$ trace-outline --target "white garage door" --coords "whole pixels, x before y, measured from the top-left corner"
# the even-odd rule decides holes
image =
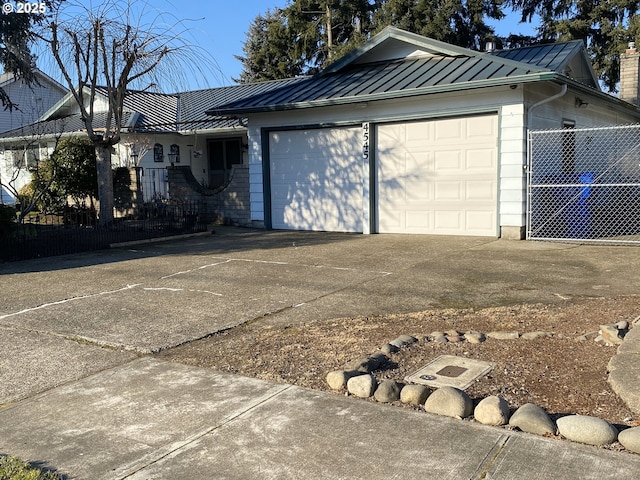
[[[270,153],[271,201],[272,227],[276,229],[353,232],[362,232],[363,188],[363,171],[360,141],[360,128],[327,128],[315,130],[271,132],[269,145]]]
[[[379,125],[377,131],[377,230],[381,233],[410,233],[491,236],[497,236],[497,206],[498,202],[497,145],[498,117],[494,115],[479,116],[395,124]]]

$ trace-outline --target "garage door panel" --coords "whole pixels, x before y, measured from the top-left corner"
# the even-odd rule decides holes
[[[477,117],[436,120],[377,126],[377,157],[378,231],[382,233],[411,233],[458,234],[496,236],[497,229],[497,115],[487,115]],[[403,138],[408,140],[403,144],[397,141]]]
[[[462,221],[463,217],[462,213],[456,210],[451,210],[448,209],[444,210],[436,210],[434,213],[434,229],[443,231],[446,234],[462,234],[464,225]]]
[[[496,219],[496,214],[492,211],[488,210],[486,211],[471,211],[466,212],[466,219],[467,231],[471,233],[476,232],[483,232],[486,230],[486,226],[491,224],[495,225]]]
[[[464,199],[464,187],[459,181],[455,181],[447,182],[441,181],[435,184],[435,201],[460,201]]]
[[[496,150],[492,148],[493,149],[477,149],[467,150],[466,155],[466,168],[470,173],[474,170],[482,170],[486,172],[490,170],[496,170],[496,160],[495,156]]]
[[[493,181],[468,181],[466,184],[466,194],[465,196],[466,200],[479,201],[484,201],[488,203],[488,207],[492,206],[495,195],[495,191],[497,187],[496,183]]]
[[[467,130],[466,134],[466,138],[470,140],[483,139],[491,138],[495,139],[497,130],[497,116],[481,116],[477,117],[468,117],[465,122]]]
[[[423,210],[419,210],[415,211],[407,211],[405,217],[405,223],[409,232],[413,232],[418,233],[424,229],[431,228],[433,223],[432,212]]]
[[[271,215],[273,228],[280,229],[357,232],[362,232],[362,181],[363,177],[359,141],[360,130],[352,128],[329,128],[299,131],[272,132],[270,136],[270,150],[269,165],[271,181]]]

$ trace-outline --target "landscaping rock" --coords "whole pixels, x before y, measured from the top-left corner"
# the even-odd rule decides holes
[[[391,344],[398,347],[398,348],[402,348],[412,344],[418,341],[415,337],[408,335],[402,335],[389,342]]]
[[[405,343],[406,345],[410,345],[414,343],[418,342],[418,339],[413,336],[409,335],[402,335],[397,338]]]
[[[487,337],[499,340],[506,340],[517,339],[521,336],[518,332],[498,331],[496,332],[490,332],[486,334]]]
[[[385,355],[389,355],[397,352],[400,351],[400,348],[396,346],[389,343],[384,345],[381,348],[381,352],[385,354]]]
[[[358,371],[352,371],[338,370],[327,373],[326,380],[330,388],[334,390],[341,390],[347,386],[347,381],[351,378],[355,376],[362,375],[362,373]]]
[[[374,398],[379,402],[385,403],[389,403],[400,400],[401,386],[396,382],[392,380],[383,380],[378,386],[374,394]]]
[[[370,357],[360,357],[345,365],[345,370],[358,371],[362,373],[369,373],[373,371],[372,366],[370,362]]]
[[[509,405],[505,400],[497,396],[490,396],[480,401],[474,411],[474,418],[479,422],[486,425],[496,425],[494,426],[504,425],[508,422],[510,413]]]
[[[629,324],[628,322],[623,320],[615,324],[616,328],[623,331],[628,329],[629,328]]]
[[[457,418],[465,418],[470,416],[473,412],[473,402],[465,392],[454,387],[446,386],[436,390],[429,396],[425,402],[424,407],[427,412]]]
[[[628,450],[632,452],[640,454],[640,427],[634,427],[621,431],[618,435],[618,441]]]
[[[547,332],[537,331],[535,332],[528,332],[521,335],[521,338],[528,340],[534,340],[540,338],[549,337],[553,335]]]
[[[350,378],[347,382],[347,389],[349,393],[357,397],[362,398],[368,398],[372,396],[376,390],[377,382],[374,376],[369,374],[365,374]]]
[[[433,338],[433,342],[440,343],[448,343],[448,339],[445,335],[441,335]]]
[[[467,341],[468,342],[472,344],[478,344],[483,342],[487,339],[486,338],[484,334],[479,332],[475,332],[471,331],[473,332],[468,332],[464,334],[464,337]]]
[[[423,405],[430,393],[430,390],[426,387],[422,385],[413,384],[409,384],[404,386],[401,390],[400,395],[400,399],[402,403],[417,405]]]
[[[369,357],[370,365],[372,368],[372,370],[376,370],[380,368],[388,361],[388,358],[384,353],[380,352],[374,354]]]
[[[556,434],[556,426],[547,413],[540,407],[532,403],[528,403],[523,405],[514,412],[509,421],[509,425],[516,427],[525,432],[539,435],[552,434]]]
[[[581,443],[598,446],[611,444],[618,438],[618,430],[608,422],[600,418],[582,415],[572,415],[560,418],[556,422],[559,434],[570,440]]]
[[[345,370],[350,371],[358,371],[364,373],[370,373],[377,369],[387,361],[387,357],[382,353],[378,353],[373,355],[359,358],[351,362],[346,365]]]
[[[447,337],[448,342],[453,343],[458,343],[463,341],[465,339],[459,335],[447,335],[446,339]]]
[[[614,345],[621,345],[623,341],[623,337],[620,330],[614,325],[600,325],[600,334],[605,342]]]

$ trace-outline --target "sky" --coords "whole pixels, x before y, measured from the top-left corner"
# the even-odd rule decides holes
[[[179,86],[175,84],[160,86],[160,90],[170,94],[176,90],[187,90],[228,86],[234,84],[233,78],[238,78],[242,70],[242,64],[234,57],[241,54],[249,27],[256,16],[267,11],[285,7],[288,0],[147,0],[148,6],[168,14],[168,22],[182,20],[188,31],[187,40],[204,60],[200,66],[201,72],[189,72],[181,78]],[[488,22],[496,29],[496,33],[500,35],[516,32],[524,34],[532,34],[534,29],[528,24],[518,24],[518,14],[510,14],[501,21]],[[55,74],[56,67],[41,54],[40,68],[61,82],[62,78]],[[94,7],[100,0],[81,0],[82,5]]]

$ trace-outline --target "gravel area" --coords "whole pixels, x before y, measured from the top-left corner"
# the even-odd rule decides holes
[[[413,335],[421,341],[392,354],[385,367],[374,373],[378,380],[392,379],[402,383],[404,378],[440,355],[455,355],[493,362],[496,366],[491,372],[465,390],[476,403],[489,395],[498,395],[506,400],[512,410],[526,403],[535,403],[553,416],[576,414],[596,416],[615,424],[627,426],[638,425],[638,417],[613,392],[607,381],[607,364],[618,348],[595,341],[600,325],[625,321],[632,322],[640,316],[640,296],[615,298],[574,298],[559,305],[524,305],[479,309],[453,309],[431,310],[405,315],[341,318],[324,321],[284,325],[267,317],[161,353],[161,357],[172,361],[321,390],[330,390],[325,380],[327,372],[344,368],[347,363],[364,355],[378,352],[383,345],[404,334]],[[545,332],[551,335],[534,338],[500,339],[488,338],[482,343],[474,344],[467,342],[449,343],[427,342],[422,339],[433,332],[451,330],[489,332]]]

